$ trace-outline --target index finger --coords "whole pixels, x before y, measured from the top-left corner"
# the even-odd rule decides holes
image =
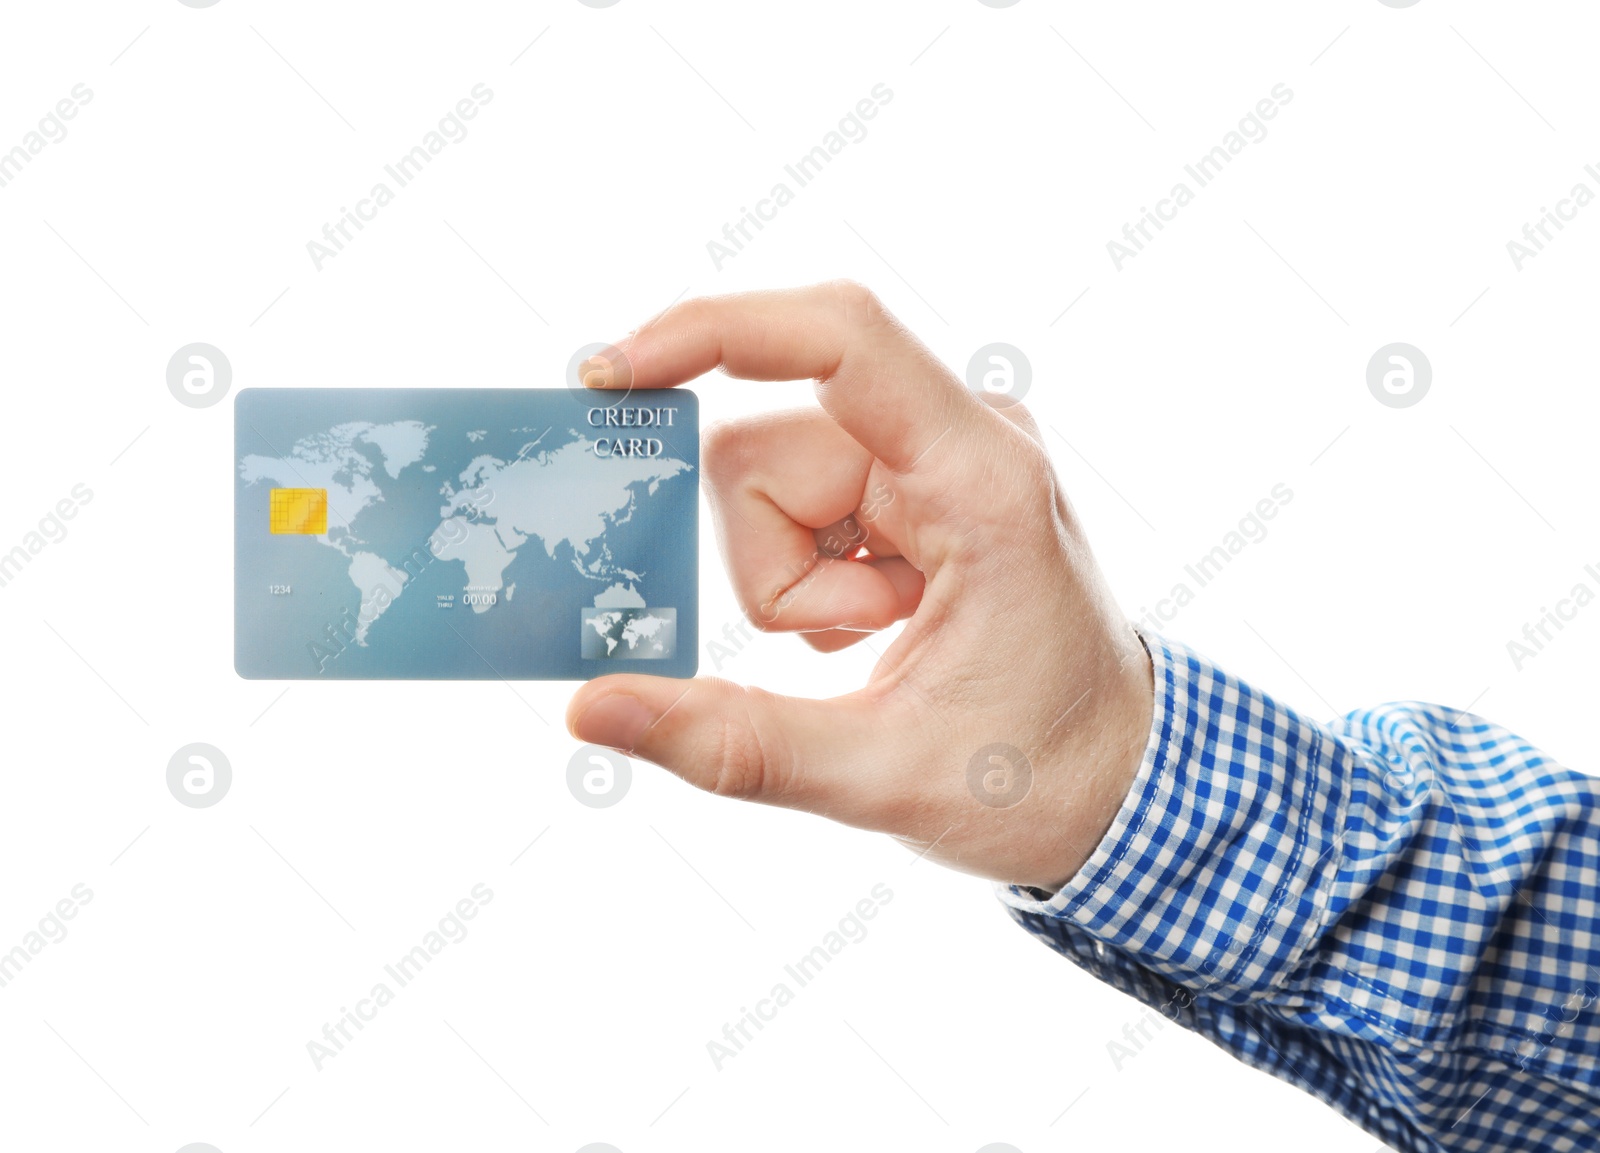
[[[603,374],[595,383],[650,388],[678,385],[719,367],[732,376],[752,380],[815,380],[818,403],[846,432],[898,476],[947,471],[960,461],[977,459],[960,451],[993,432],[992,423],[1004,420],[970,391],[866,289],[858,284],[841,281],[807,287],[691,299],[666,310],[614,346],[625,356],[630,371],[622,381]]]

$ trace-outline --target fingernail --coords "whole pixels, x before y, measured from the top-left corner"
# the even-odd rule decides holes
[[[637,698],[624,694],[613,694],[602,697],[587,708],[577,719],[574,725],[578,739],[591,743],[603,745],[632,753],[639,739],[656,718]]]
[[[588,358],[579,368],[578,377],[585,387],[603,389],[630,388],[632,380],[631,365],[623,348],[619,345],[612,345]]]
[[[597,355],[587,359],[579,369],[579,378],[586,388],[605,388],[610,386],[612,379],[612,365],[605,357]]]

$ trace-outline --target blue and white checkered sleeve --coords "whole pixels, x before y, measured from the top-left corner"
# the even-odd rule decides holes
[[[1562,768],[1509,732],[1469,714],[1414,701],[1386,705],[1319,726],[1177,643],[1145,634],[1155,671],[1156,707],[1144,760],[1113,825],[1079,873],[1057,892],[1003,886],[1001,896],[1018,922],[1079,965],[1254,1066],[1309,1091],[1400,1151],[1592,1150],[1600,1147],[1600,781]]]

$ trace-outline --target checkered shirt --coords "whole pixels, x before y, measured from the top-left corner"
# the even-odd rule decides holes
[[[1057,892],[1005,885],[1000,896],[1018,923],[1086,970],[1255,1067],[1311,1093],[1401,1152],[1600,1151],[1600,781],[1560,766],[1512,733],[1469,713],[1420,702],[1392,702],[1319,725],[1165,637],[1141,633],[1154,664],[1157,707],[1138,776],[1107,834],[1077,875]]]

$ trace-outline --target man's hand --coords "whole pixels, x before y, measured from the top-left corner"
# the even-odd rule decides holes
[[[1110,596],[1030,416],[1017,404],[992,404],[963,385],[863,287],[834,283],[809,288],[690,300],[671,308],[620,342],[589,380],[605,387],[657,388],[681,384],[716,368],[751,381],[814,379],[820,406],[714,425],[704,433],[703,462],[721,549],[739,601],[756,628],[795,632],[819,651],[839,650],[900,620],[907,622],[861,689],[824,701],[785,697],[712,677],[685,681],[636,675],[603,676],[579,689],[568,708],[568,726],[576,737],[656,762],[707,791],[808,810],[894,836],[948,865],[1002,881],[1054,889],[1071,879],[1103,837],[1131,784],[1147,739],[1153,706],[1150,659]]]

